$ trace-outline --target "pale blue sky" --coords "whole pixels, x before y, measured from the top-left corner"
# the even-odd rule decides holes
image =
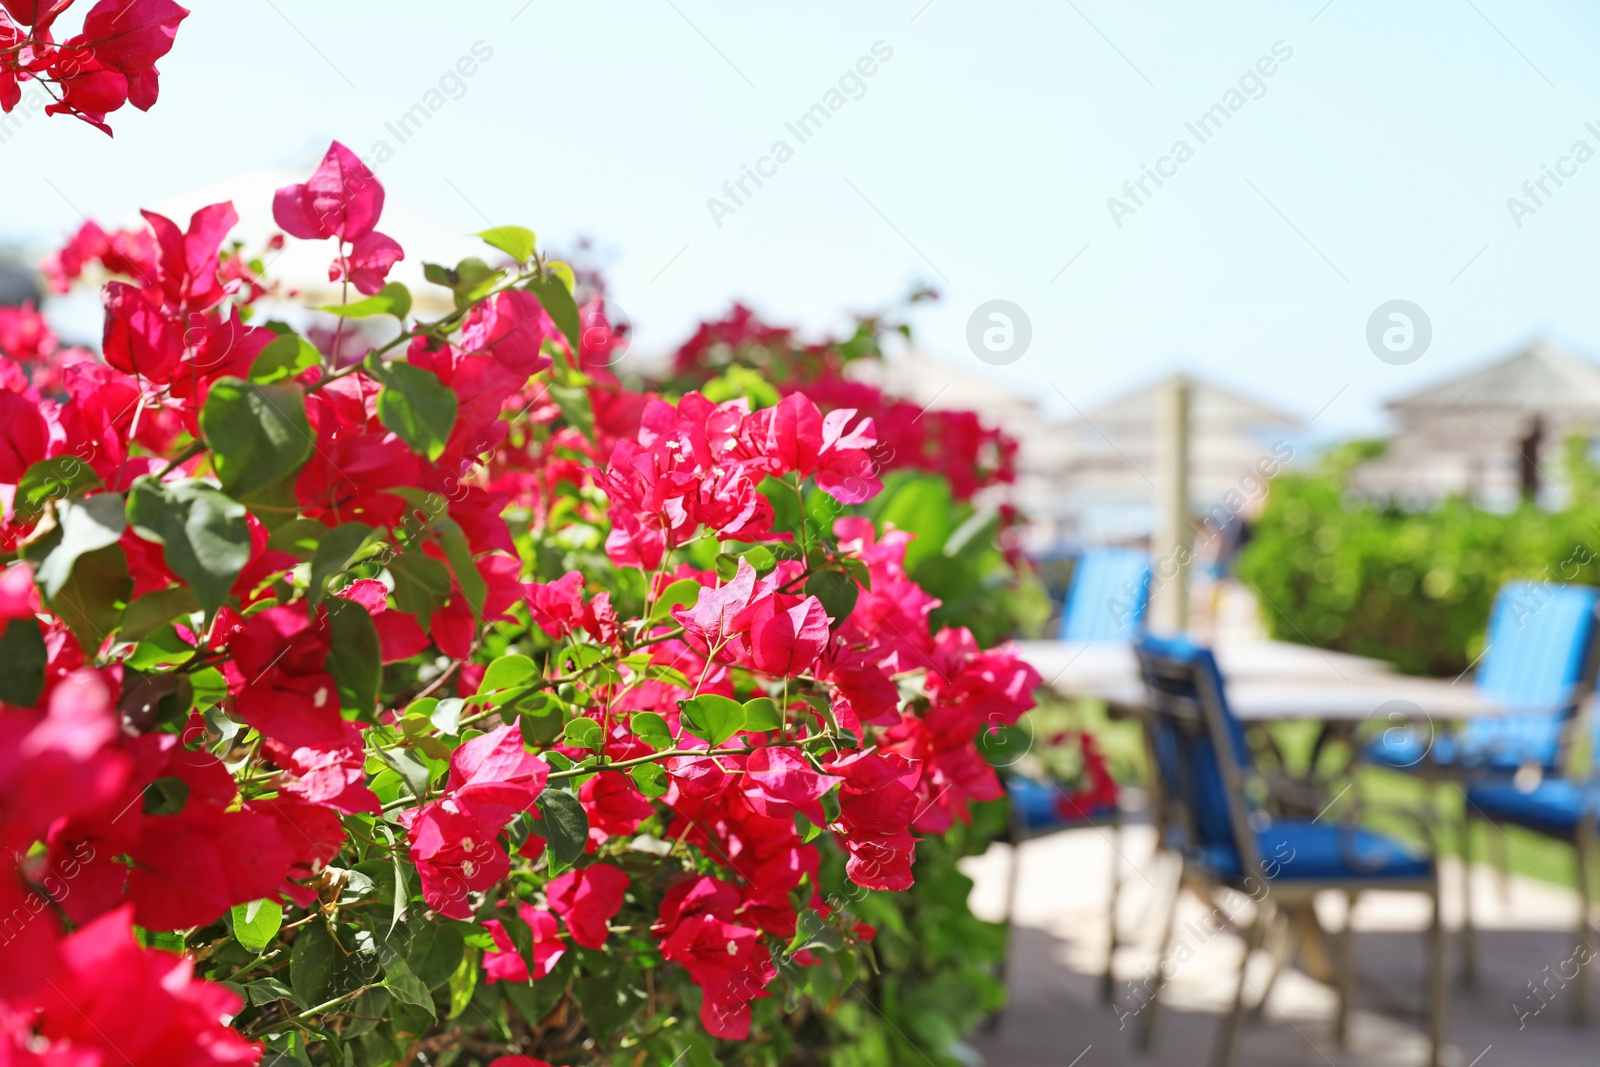
[[[366,153],[381,138],[397,150],[377,171],[392,193],[460,233],[507,221],[533,226],[547,243],[594,236],[644,349],[661,349],[737,295],[777,320],[819,326],[895,297],[916,279],[935,283],[947,298],[915,320],[929,354],[1036,390],[1056,411],[1091,404],[1167,369],[1189,368],[1318,419],[1317,430],[1354,431],[1376,426],[1380,401],[1544,332],[1600,356],[1600,158],[1587,163],[1518,229],[1505,202],[1582,139],[1598,149],[1600,15],[1582,2],[1308,0],[1223,4],[933,0],[775,5],[684,0],[479,0],[453,5],[347,0],[197,0],[163,69],[163,97],[151,113],[118,112],[114,141],[69,120],[33,118],[0,147],[0,236],[42,241],[69,231],[81,211],[109,222],[244,171],[313,161],[331,137]],[[963,337],[971,309],[991,297],[1015,301],[1032,317],[1033,346],[1017,364],[994,370],[973,359]],[[1388,366],[1366,349],[1365,324],[1376,305],[1398,297],[1418,302],[1433,319],[1433,347],[1412,366]],[[384,130],[480,40],[494,55],[404,146]],[[785,129],[879,41],[894,52],[814,138],[802,145]],[[1200,144],[1184,129],[1281,41],[1294,52],[1209,142]],[[782,137],[795,156],[718,228],[705,202]],[[1196,153],[1118,229],[1105,202],[1182,137]]]

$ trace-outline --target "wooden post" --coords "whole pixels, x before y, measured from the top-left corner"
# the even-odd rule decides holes
[[[1189,470],[1191,384],[1183,375],[1174,375],[1159,385],[1155,402],[1156,525],[1152,542],[1152,599],[1150,609],[1151,630],[1158,633],[1173,634],[1185,631],[1188,621],[1188,578],[1191,553]]]

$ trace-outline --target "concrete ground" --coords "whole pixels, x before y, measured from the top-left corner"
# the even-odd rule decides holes
[[[1164,990],[1156,1046],[1146,1057],[1132,1043],[1141,1012],[1142,973],[1156,964],[1161,924],[1171,896],[1176,867],[1152,857],[1153,833],[1146,827],[1128,827],[1119,842],[1124,861],[1120,927],[1128,944],[1117,956],[1119,1009],[1099,1000],[1099,975],[1104,966],[1111,830],[1070,830],[1024,843],[1008,980],[1012,1003],[996,1028],[979,1034],[972,1045],[989,1067],[1099,1067],[1106,1064],[1201,1065],[1209,1062],[1220,1013],[1231,1003],[1243,941],[1238,930],[1206,921],[1211,910],[1186,893],[1179,915],[1180,940],[1188,946]],[[1446,1064],[1461,1067],[1537,1064],[1542,1067],[1600,1063],[1600,978],[1591,977],[1590,1014],[1598,1020],[1585,1028],[1572,1025],[1571,1010],[1578,999],[1571,977],[1577,970],[1577,893],[1514,875],[1506,882],[1488,866],[1472,870],[1480,973],[1474,989],[1457,985],[1460,869],[1446,859],[1445,917],[1451,978]],[[1426,960],[1427,904],[1419,894],[1372,893],[1361,896],[1355,910],[1354,960],[1359,986],[1346,1048],[1337,1048],[1331,1030],[1336,997],[1331,989],[1291,967],[1278,980],[1262,1013],[1244,1027],[1237,1062],[1242,1067],[1425,1063],[1426,1041],[1420,1016]],[[976,884],[971,904],[979,915],[998,919],[1004,897],[1011,847],[999,844],[964,864]],[[1329,930],[1342,924],[1343,898],[1335,895],[1317,901],[1318,913]],[[1270,966],[1266,953],[1257,953],[1249,976],[1258,990]]]

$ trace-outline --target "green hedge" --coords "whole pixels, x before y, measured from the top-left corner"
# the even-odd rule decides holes
[[[1481,650],[1489,611],[1497,588],[1508,579],[1530,579],[1600,585],[1600,474],[1576,443],[1568,449],[1565,471],[1572,487],[1572,503],[1562,511],[1548,511],[1526,504],[1507,514],[1486,512],[1457,497],[1430,511],[1412,512],[1359,497],[1348,489],[1348,474],[1353,466],[1378,454],[1382,446],[1364,442],[1346,446],[1324,457],[1312,474],[1282,474],[1273,481],[1269,501],[1239,562],[1239,575],[1260,596],[1262,616],[1272,637],[1388,660],[1407,673],[1454,676],[1468,668]]]

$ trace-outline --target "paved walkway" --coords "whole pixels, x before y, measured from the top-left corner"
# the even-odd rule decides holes
[[[997,1030],[979,1034],[972,1044],[989,1067],[1099,1067],[1106,1064],[1201,1065],[1208,1063],[1219,1014],[1231,1000],[1243,940],[1233,928],[1211,930],[1205,907],[1188,895],[1178,921],[1191,951],[1165,987],[1157,1046],[1150,1057],[1136,1054],[1132,1038],[1138,1015],[1135,981],[1156,959],[1163,913],[1176,870],[1151,859],[1153,836],[1145,826],[1125,829],[1121,849],[1126,858],[1121,929],[1132,944],[1118,953],[1120,1012],[1100,1003],[1097,984],[1105,953],[1105,906],[1109,890],[1110,831],[1073,830],[1028,842],[1022,848],[1022,877],[1012,938],[1011,1005]],[[1581,1029],[1570,1022],[1575,987],[1558,977],[1574,971],[1577,894],[1514,875],[1505,883],[1487,867],[1474,869],[1474,912],[1479,930],[1479,982],[1471,991],[1455,986],[1456,941],[1450,937],[1451,998],[1446,1065],[1478,1067],[1536,1064],[1542,1067],[1600,1063],[1600,1021]],[[1418,895],[1369,893],[1355,907],[1354,959],[1360,985],[1346,1049],[1336,1048],[1330,1029],[1335,1000],[1332,990],[1291,969],[1281,976],[1261,1017],[1245,1025],[1239,1067],[1424,1063],[1427,1050],[1420,1020],[1426,953],[1427,903]],[[1010,848],[997,845],[964,865],[976,882],[972,904],[978,915],[996,918],[1003,899]],[[1459,867],[1446,867],[1445,921],[1452,931],[1459,926]],[[1342,897],[1318,900],[1318,909],[1329,929],[1342,922]],[[1591,973],[1590,1015],[1600,1020],[1600,974]],[[1257,954],[1252,975],[1258,988],[1269,965],[1265,954]]]

